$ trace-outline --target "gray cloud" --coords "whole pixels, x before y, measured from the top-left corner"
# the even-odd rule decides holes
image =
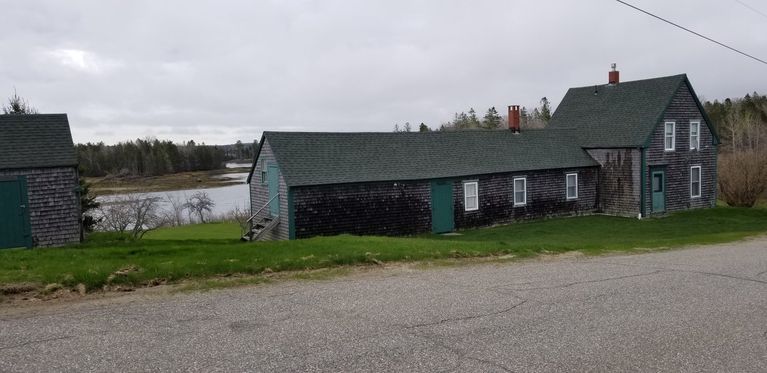
[[[178,141],[192,138],[209,143],[230,143],[236,140],[251,141],[265,130],[390,131],[395,123],[426,123],[434,128],[457,112],[473,107],[480,113],[493,105],[502,110],[508,104],[534,105],[545,95],[556,105],[568,87],[605,83],[610,62],[618,62],[623,81],[687,72],[699,94],[709,99],[738,96],[767,86],[766,67],[609,0],[529,2],[513,1],[239,1],[20,1],[3,7],[0,20],[5,27],[0,39],[0,95],[15,88],[43,112],[68,112],[76,141],[115,141],[150,136]],[[633,3],[708,35],[766,59],[767,19],[735,2],[637,0]]]

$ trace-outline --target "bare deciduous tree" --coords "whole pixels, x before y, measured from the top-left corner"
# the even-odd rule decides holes
[[[169,205],[169,209],[165,211],[166,219],[171,225],[179,226],[185,224],[184,215],[184,210],[186,210],[185,203],[179,196],[168,193],[165,198]]]
[[[149,197],[144,194],[137,193],[116,197],[109,202],[105,202],[99,207],[99,211],[102,217],[99,227],[103,229],[123,233],[129,233],[134,239],[141,239],[148,232],[158,228],[166,224],[166,220],[159,214],[159,201],[162,199],[158,197]]]
[[[206,192],[202,191],[197,191],[188,198],[183,206],[189,210],[190,218],[193,213],[197,215],[201,223],[205,223],[204,217],[206,213],[211,213],[212,209],[215,205],[215,202],[210,198]]]
[[[233,210],[229,211],[222,219],[225,220],[237,222],[241,229],[241,235],[243,235],[250,230],[250,226],[247,221],[250,215],[244,208],[242,210],[239,206],[235,206]]]
[[[102,202],[97,210],[100,219],[97,225],[97,229],[104,231],[111,231],[123,233],[131,226],[131,215],[129,209],[128,204],[124,202],[122,197],[118,197],[106,202]]]

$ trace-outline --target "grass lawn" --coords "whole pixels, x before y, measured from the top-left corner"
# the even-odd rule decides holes
[[[231,223],[216,223],[169,228],[151,232],[142,241],[130,241],[113,234],[94,234],[84,245],[62,248],[0,250],[0,285],[26,283],[41,286],[55,282],[70,288],[82,283],[89,289],[98,289],[105,285],[121,285],[140,286],[159,281],[175,282],[185,279],[201,279],[216,276],[325,268],[354,264],[513,254],[517,258],[530,257],[543,252],[554,253],[579,250],[587,254],[726,242],[767,232],[767,209],[720,208],[682,212],[660,219],[636,219],[602,216],[549,219],[489,228],[467,230],[456,236],[425,235],[402,238],[342,235],[301,240],[247,243],[238,241],[239,227]]]

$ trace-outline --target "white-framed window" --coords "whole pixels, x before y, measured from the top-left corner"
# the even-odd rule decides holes
[[[260,163],[261,175],[261,184],[266,184],[267,182],[267,176],[266,163],[264,159],[262,159]]]
[[[463,183],[464,195],[464,205],[465,211],[475,211],[479,209],[478,200],[478,181],[471,181]]]
[[[700,121],[690,121],[690,149],[695,150],[699,149],[700,145]]]
[[[567,173],[566,176],[566,198],[569,200],[578,198],[578,173]]]
[[[665,151],[675,151],[675,122],[671,121],[666,121],[664,128],[664,147]]]
[[[525,177],[518,177],[513,179],[513,192],[514,206],[521,206],[526,205],[527,198],[526,179]]]
[[[696,198],[701,197],[701,166],[692,166],[690,173],[690,188],[691,198]]]

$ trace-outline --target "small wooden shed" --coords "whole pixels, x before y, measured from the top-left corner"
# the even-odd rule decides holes
[[[81,215],[76,151],[74,147],[66,114],[38,114],[26,115],[10,114],[0,116],[0,249],[18,247],[41,247],[58,246],[80,242]]]

